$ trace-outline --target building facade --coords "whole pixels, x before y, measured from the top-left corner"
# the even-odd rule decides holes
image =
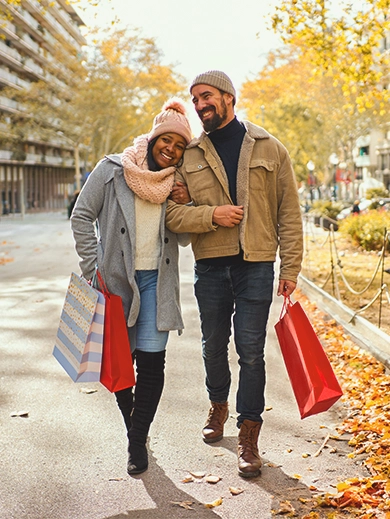
[[[74,192],[77,156],[72,142],[67,142],[60,131],[57,139],[44,140],[37,135],[32,135],[12,145],[7,145],[7,137],[13,117],[25,114],[23,107],[10,96],[4,96],[4,88],[8,87],[19,90],[30,87],[31,82],[61,80],[53,77],[53,64],[58,46],[78,52],[86,42],[80,31],[83,22],[67,0],[56,0],[48,2],[33,0],[22,0],[18,6],[11,6],[7,0],[0,0],[0,9],[3,15],[0,25],[0,112],[3,121],[0,125],[0,189],[1,197],[0,214],[5,214],[29,211],[64,209],[68,204],[69,197]],[[67,73],[62,63],[55,63],[62,74]]]

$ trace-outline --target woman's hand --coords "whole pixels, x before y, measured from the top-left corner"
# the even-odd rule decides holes
[[[186,204],[190,202],[191,202],[191,200],[186,184],[180,181],[176,181],[172,189],[171,193],[169,197],[172,200],[177,204]]]

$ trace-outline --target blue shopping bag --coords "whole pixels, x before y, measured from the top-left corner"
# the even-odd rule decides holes
[[[74,382],[98,382],[100,378],[103,342],[105,303],[104,295],[93,287],[83,278],[72,272],[67,291],[58,329],[53,352],[54,356]]]

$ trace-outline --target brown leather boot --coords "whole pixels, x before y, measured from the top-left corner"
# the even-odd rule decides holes
[[[262,423],[253,421],[247,419],[243,421],[239,430],[238,439],[238,471],[239,475],[246,478],[259,476],[262,462],[258,450],[257,443]]]
[[[211,406],[209,412],[205,425],[202,431],[203,439],[205,443],[213,443],[218,441],[223,438],[223,434],[224,424],[228,418],[228,402],[220,403],[215,402],[211,402]]]

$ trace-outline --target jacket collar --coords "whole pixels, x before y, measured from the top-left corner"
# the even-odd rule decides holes
[[[249,136],[254,139],[263,139],[270,138],[270,134],[264,129],[248,121],[243,120],[242,123],[243,123]],[[199,137],[193,139],[187,147],[187,149],[196,147],[207,138],[207,134],[203,131]]]
[[[113,154],[109,155],[105,155],[105,159],[107,159],[117,165],[122,167],[121,156],[121,154]]]

